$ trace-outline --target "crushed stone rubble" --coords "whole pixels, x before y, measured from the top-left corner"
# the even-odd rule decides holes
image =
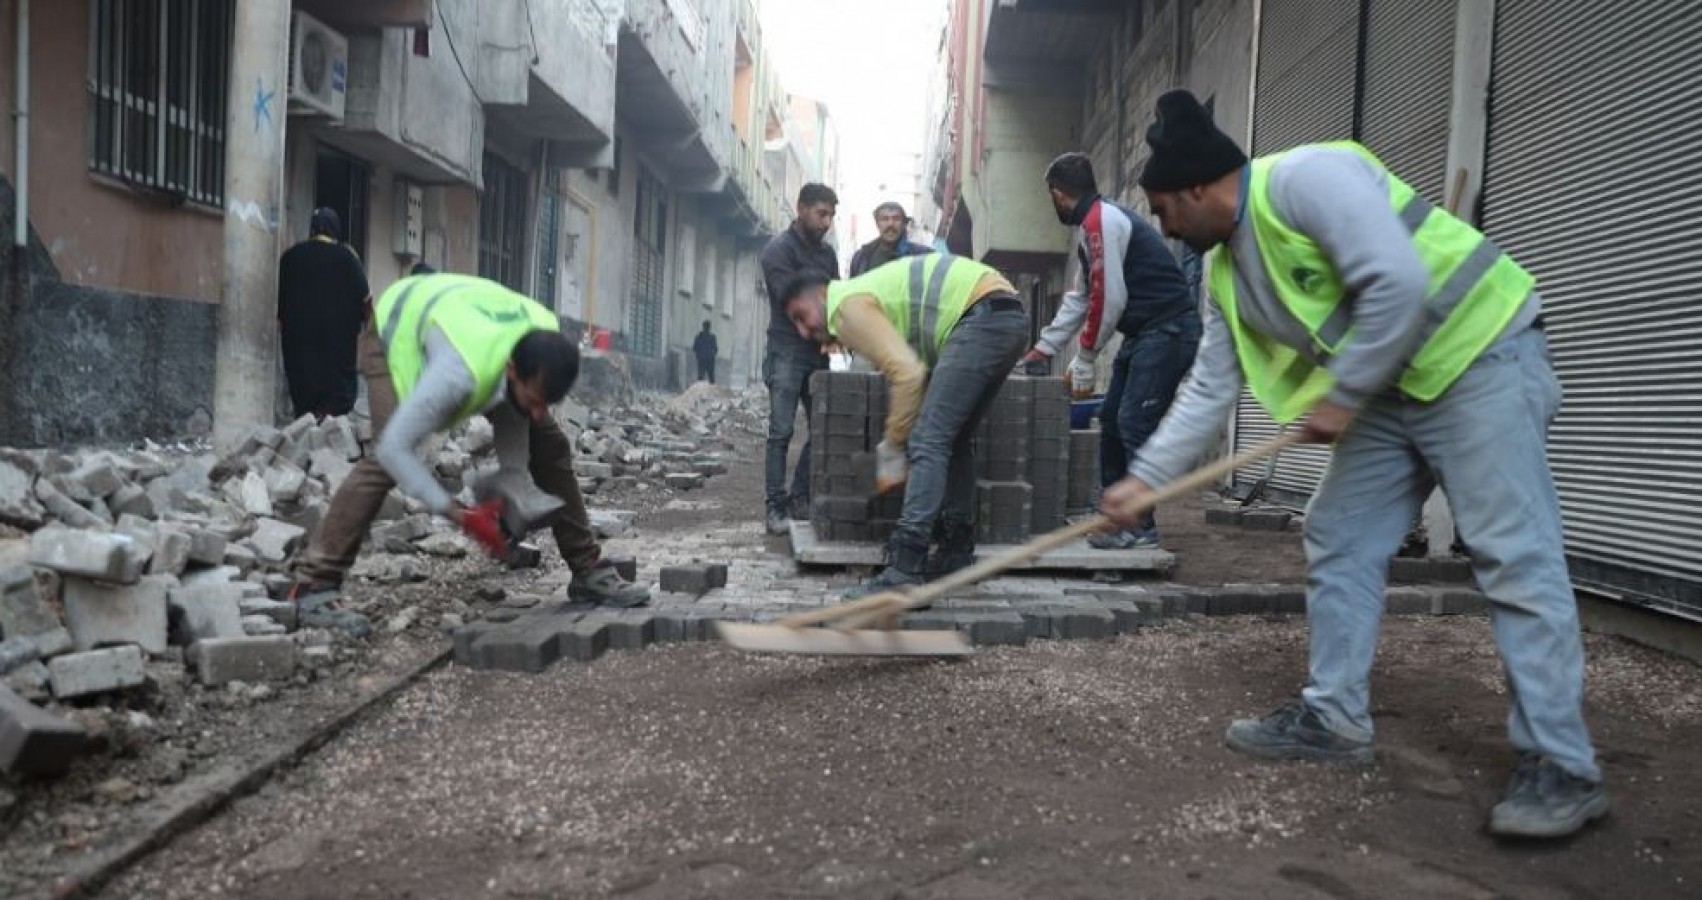
[[[373,445],[370,423],[358,415],[255,428],[232,453],[220,457],[204,443],[156,444],[123,449],[31,450],[0,448],[0,773],[8,779],[62,777],[79,757],[121,753],[131,737],[163,732],[136,722],[184,718],[171,701],[227,708],[272,700],[290,687],[353,671],[340,663],[373,651],[374,641],[419,627],[433,632],[478,619],[503,593],[451,602],[446,613],[413,605],[390,611],[373,641],[299,621],[305,611],[283,600],[290,584],[289,563],[324,517],[334,492]],[[616,499],[629,508],[659,504],[727,470],[722,458],[736,437],[762,434],[767,405],[761,389],[740,393],[700,383],[673,397],[622,389],[558,404],[555,417],[576,448],[575,468],[588,503]],[[439,568],[477,554],[449,521],[429,515],[418,502],[391,491],[352,577],[371,584],[402,585],[430,581]],[[474,482],[497,469],[492,428],[477,417],[425,448],[441,482],[464,502],[472,502]],[[593,525],[607,538],[630,530],[633,511],[593,509]],[[155,786],[125,782],[95,792],[107,802],[147,799]],[[510,567],[539,564],[534,548],[509,560]]]

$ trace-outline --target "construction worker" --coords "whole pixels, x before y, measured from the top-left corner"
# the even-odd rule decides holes
[[[1102,489],[1127,476],[1129,463],[1163,418],[1194,358],[1201,332],[1200,314],[1182,271],[1158,232],[1137,214],[1100,196],[1090,158],[1076,151],[1058,156],[1047,168],[1044,178],[1059,222],[1078,229],[1076,252],[1079,268],[1076,288],[1066,293],[1058,311],[1023,362],[1052,359],[1080,332],[1079,342],[1067,374],[1076,398],[1091,396],[1096,380],[1095,361],[1115,333],[1123,335],[1101,407],[1100,464]],[[1126,549],[1159,545],[1155,515],[1149,510],[1133,529],[1122,528],[1092,535],[1088,544],[1098,549]]]
[[[499,466],[504,470],[528,469],[539,488],[567,504],[564,515],[552,528],[561,553],[574,574],[569,587],[569,599],[613,606],[637,606],[648,601],[649,591],[624,580],[600,554],[573,468],[571,443],[550,415],[549,406],[564,397],[578,375],[578,348],[560,331],[558,318],[543,306],[490,280],[453,274],[428,274],[401,279],[385,291],[361,336],[361,357],[377,442],[376,453],[362,459],[340,485],[306,552],[296,562],[291,597],[303,602],[303,614],[323,616],[329,626],[360,632],[362,622],[324,602],[305,603],[307,597],[329,598],[339,588],[387,494],[394,485],[458,525],[495,557],[506,554],[508,539],[498,525],[500,510],[490,503],[465,508],[451,497],[416,453],[427,437],[482,414],[492,423]]]
[[[1607,812],[1607,799],[1582,711],[1583,655],[1576,606],[1563,553],[1561,517],[1544,443],[1562,394],[1550,362],[1534,278],[1473,227],[1425,201],[1360,144],[1315,144],[1249,161],[1191,94],[1178,90],[1161,97],[1146,139],[1153,149],[1140,180],[1166,233],[1202,253],[1214,247],[1204,337],[1192,377],[1159,430],[1140,451],[1130,478],[1104,493],[1104,510],[1125,523],[1153,486],[1171,481],[1211,448],[1244,383],[1278,422],[1299,422],[1311,440],[1335,444],[1333,459],[1309,507],[1304,540],[1309,566],[1310,672],[1301,696],[1261,719],[1235,721],[1225,735],[1230,747],[1260,758],[1366,762],[1373,758],[1369,684],[1389,561],[1433,486],[1443,486],[1485,595],[1509,684],[1511,741],[1520,755],[1504,798],[1492,811],[1489,829],[1500,836],[1551,837],[1570,834]]]
[[[1027,344],[1028,316],[1010,283],[997,270],[972,260],[942,253],[891,261],[857,278],[833,282],[813,272],[796,279],[786,292],[785,312],[801,336],[817,342],[835,340],[867,359],[886,377],[891,394],[884,435],[876,451],[878,491],[905,485],[902,515],[889,542],[885,569],[847,594],[848,599],[920,583],[965,567],[973,561],[976,505],[974,431]],[[938,524],[939,552],[928,557]]]

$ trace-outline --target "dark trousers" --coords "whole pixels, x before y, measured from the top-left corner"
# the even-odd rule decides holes
[[[1193,311],[1149,327],[1134,336],[1126,336],[1114,361],[1112,376],[1101,408],[1101,484],[1108,487],[1125,477],[1141,446],[1150,438],[1165,415],[1184,377],[1192,366],[1201,336],[1201,320]],[[1142,526],[1149,527],[1156,523],[1150,512]]]
[[[712,384],[716,383],[715,375],[716,359],[713,357],[698,356],[697,359],[697,379],[701,381],[706,381]]]
[[[807,421],[811,410],[810,376],[828,366],[827,356],[812,351],[807,355],[770,349],[764,358],[763,377],[769,393],[771,407],[768,428],[765,461],[765,498],[768,509],[789,513],[794,505],[806,503],[809,498],[810,460],[810,441],[807,436],[788,492],[786,473],[788,455],[794,432],[797,409],[802,406]]]

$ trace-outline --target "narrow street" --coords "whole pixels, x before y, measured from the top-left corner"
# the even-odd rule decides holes
[[[1511,762],[1503,731],[1505,697],[1485,618],[1390,618],[1376,677],[1380,764],[1368,770],[1251,763],[1221,746],[1223,726],[1288,698],[1303,677],[1305,628],[1298,618],[1198,617],[1111,640],[990,649],[958,664],[753,657],[704,643],[611,653],[589,666],[564,662],[535,677],[440,668],[275,781],[149,858],[101,896],[178,898],[753,897],[984,898],[1055,897],[1538,898],[1691,897],[1702,880],[1702,818],[1688,799],[1702,793],[1702,773],[1689,764],[1702,737],[1702,675],[1694,667],[1611,638],[1590,637],[1590,718],[1603,751],[1615,811],[1603,824],[1560,846],[1524,847],[1493,842],[1481,829]],[[692,499],[694,512],[650,512],[616,549],[638,552],[647,570],[662,546],[735,551],[733,583],[787,569],[747,513],[761,469],[747,460]],[[1237,556],[1296,559],[1298,535],[1239,535],[1282,545]],[[1210,533],[1193,509],[1173,515],[1184,544]],[[787,574],[790,583],[820,591],[822,578]]]

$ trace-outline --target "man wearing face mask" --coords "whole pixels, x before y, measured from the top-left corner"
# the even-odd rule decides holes
[[[548,409],[565,395],[578,376],[579,350],[560,330],[556,315],[528,298],[486,279],[452,274],[428,274],[400,279],[381,297],[361,338],[363,363],[381,359],[382,367],[364,365],[377,444],[376,453],[361,460],[339,487],[309,547],[297,563],[291,600],[333,594],[354,562],[363,539],[392,485],[424,503],[431,512],[452,520],[496,557],[507,550],[498,522],[500,510],[490,504],[464,508],[439,484],[417,450],[432,433],[447,430],[478,414],[492,422],[498,466],[505,472],[528,471],[540,489],[567,504],[552,531],[574,576],[569,587],[570,599],[613,606],[636,606],[648,601],[648,590],[625,581],[600,554],[573,468],[571,444]],[[361,631],[346,611],[303,606],[304,616],[322,615],[329,626]]]
[[[1100,467],[1102,488],[1123,480],[1139,449],[1157,428],[1193,361],[1202,331],[1196,303],[1180,267],[1159,234],[1137,214],[1100,196],[1090,159],[1083,153],[1065,153],[1050,164],[1044,178],[1060,223],[1079,229],[1075,251],[1079,268],[1077,287],[1065,295],[1057,314],[1022,361],[1029,362],[1056,357],[1079,331],[1080,336],[1068,374],[1074,396],[1089,397],[1095,382],[1094,361],[1116,332],[1123,336],[1101,409]],[[1131,527],[1090,536],[1088,544],[1100,550],[1158,546],[1156,519],[1150,511]]]
[[[899,258],[932,252],[929,247],[911,243],[908,239],[910,219],[901,204],[889,201],[878,206],[873,212],[879,236],[857,250],[850,263],[849,276],[853,278],[881,265]]]

